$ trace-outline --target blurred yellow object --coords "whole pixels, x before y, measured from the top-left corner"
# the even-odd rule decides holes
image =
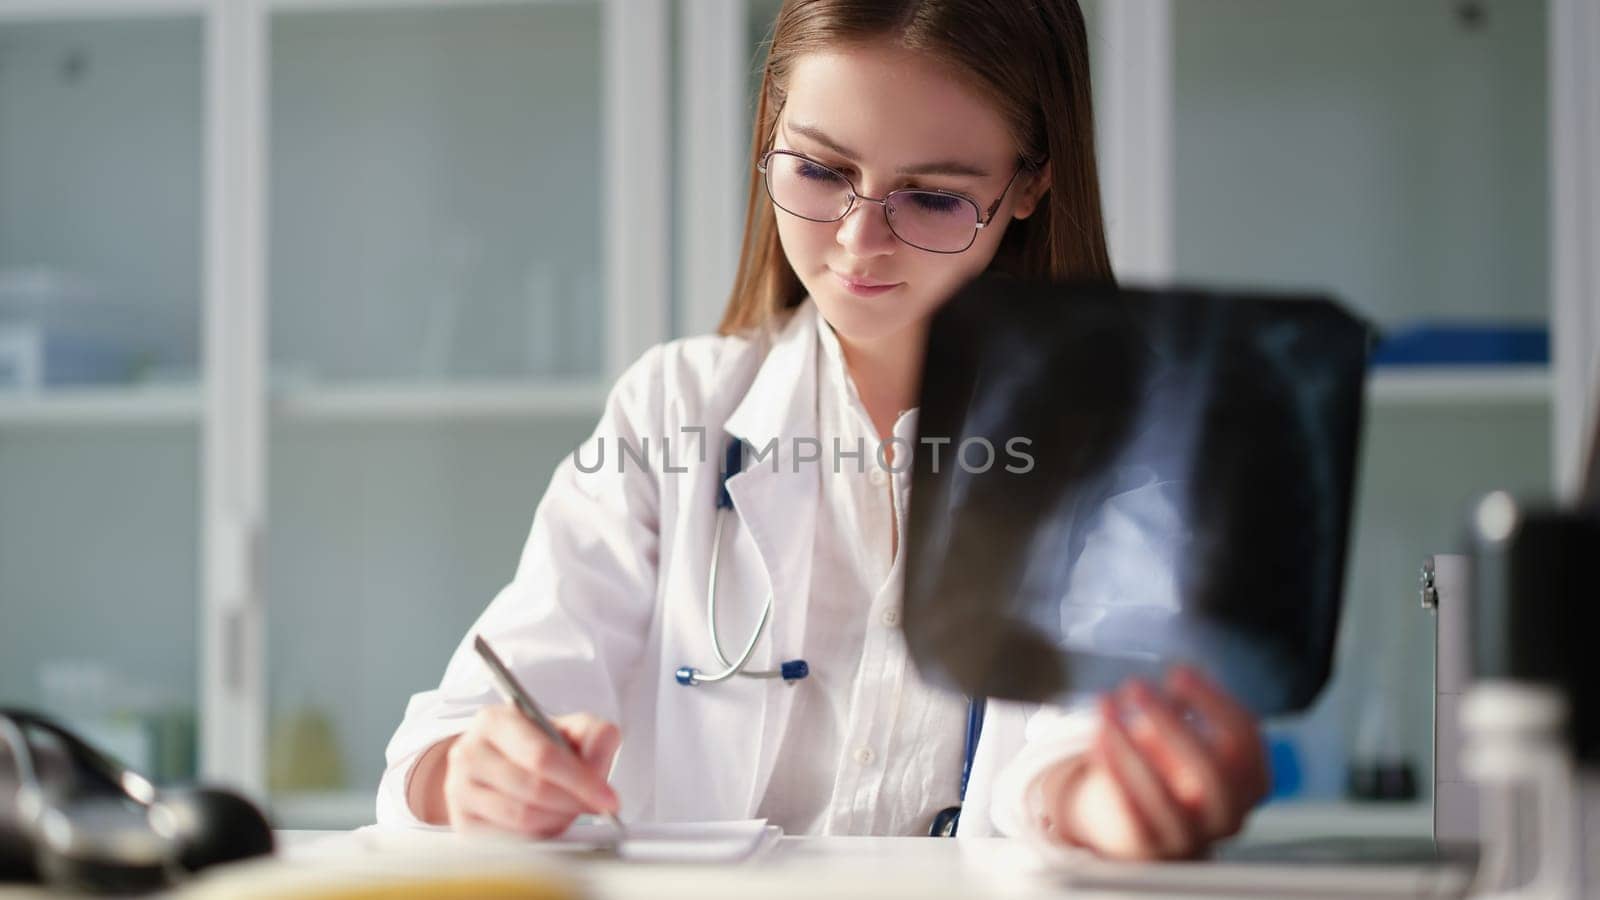
[[[269,747],[268,785],[273,792],[305,792],[335,790],[345,786],[345,775],[336,727],[332,717],[323,710],[308,703],[299,708],[275,717]]]
[[[582,896],[567,865],[546,856],[530,856],[526,844],[464,841],[451,834],[389,837],[376,842],[371,835],[344,835],[315,853],[278,856],[222,866],[207,871],[174,894],[183,900],[383,900],[390,898],[472,898],[476,900],[566,900]],[[402,841],[401,846],[383,846],[396,840]]]
[[[391,898],[438,898],[444,900],[573,900],[581,896],[569,879],[554,875],[523,873],[413,875],[319,871],[317,866],[305,867],[281,863],[275,867],[263,867],[248,871],[241,869],[218,878],[201,879],[189,885],[177,895],[188,900],[226,897],[232,900],[387,900]]]
[[[461,875],[448,877],[395,879],[387,883],[335,886],[268,889],[261,893],[249,892],[232,895],[291,900],[387,900],[391,898],[434,898],[440,900],[565,900],[579,896],[569,886],[527,878]]]

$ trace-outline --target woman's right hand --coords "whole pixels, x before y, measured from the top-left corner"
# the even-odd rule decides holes
[[[558,836],[581,814],[617,812],[620,800],[605,779],[622,739],[617,725],[584,713],[555,717],[551,720],[577,751],[577,757],[559,748],[511,705],[501,704],[481,708],[465,732],[428,750],[425,757],[442,752],[442,766],[430,766],[432,783],[442,785],[444,822],[457,829],[487,828],[543,838]],[[441,795],[424,787],[425,794]]]

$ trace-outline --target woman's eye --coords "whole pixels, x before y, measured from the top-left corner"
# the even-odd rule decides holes
[[[934,213],[949,213],[957,211],[965,201],[952,196],[925,192],[916,192],[909,195],[912,206],[919,211]]]
[[[798,174],[803,178],[814,180],[832,180],[836,178],[835,174],[828,169],[814,163],[806,161],[800,161],[797,167]]]

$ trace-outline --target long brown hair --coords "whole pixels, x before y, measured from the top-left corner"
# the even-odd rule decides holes
[[[718,332],[732,334],[763,326],[803,300],[805,289],[781,250],[774,211],[755,165],[777,123],[794,61],[803,54],[886,38],[947,63],[992,102],[1009,124],[1022,160],[1052,163],[1049,190],[1031,217],[1011,222],[989,268],[1030,277],[1109,281],[1113,279],[1106,242],[1097,170],[1088,45],[1085,22],[1077,0],[784,0],[776,21],[758,95],[753,133],[745,229],[736,280]]]

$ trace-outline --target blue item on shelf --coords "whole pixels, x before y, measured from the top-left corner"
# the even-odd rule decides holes
[[[129,380],[134,368],[135,359],[132,353],[110,341],[100,338],[62,333],[50,333],[32,325],[19,325],[0,321],[0,389],[33,391],[48,387],[121,383]]]
[[[1539,365],[1550,363],[1549,331],[1546,326],[1522,323],[1478,324],[1439,322],[1423,322],[1388,331],[1370,361],[1376,366],[1451,365]]]
[[[1271,786],[1267,800],[1277,800],[1293,797],[1301,793],[1303,786],[1303,777],[1299,749],[1291,736],[1280,734],[1268,734],[1266,738],[1271,779]]]
[[[44,358],[43,373],[45,386],[77,386],[125,383],[132,378],[134,366],[133,354],[109,341],[64,334],[46,334],[43,343]]]

